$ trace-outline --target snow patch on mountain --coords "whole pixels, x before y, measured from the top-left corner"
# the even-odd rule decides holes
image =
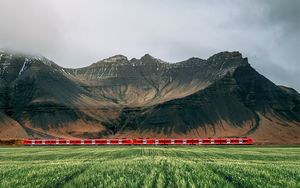
[[[24,69],[26,65],[28,61],[29,63],[29,59],[27,58],[26,57],[22,67],[19,72],[19,75],[21,75],[24,70]]]

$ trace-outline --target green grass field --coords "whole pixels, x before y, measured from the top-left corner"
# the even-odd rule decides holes
[[[239,146],[235,147],[145,147],[120,147],[115,147],[4,147],[0,148],[0,187],[86,187],[205,187],[300,187],[300,147],[257,147],[253,146],[243,147]]]

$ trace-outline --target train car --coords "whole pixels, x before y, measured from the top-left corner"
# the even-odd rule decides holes
[[[174,144],[174,140],[170,138],[166,138],[165,140],[164,138],[164,143],[165,145],[169,145]]]
[[[159,138],[160,139],[156,139],[157,146],[158,145],[165,145],[165,139]]]
[[[176,139],[165,139],[165,144],[168,145],[193,145],[193,139],[191,139],[187,138],[187,139],[178,138]]]
[[[51,145],[51,140],[43,140],[45,145]]]
[[[78,139],[74,139],[76,140],[70,140],[70,145],[81,145],[82,143],[82,141]]]
[[[23,141],[23,145],[32,145],[32,143],[33,145],[32,140],[28,139],[24,139]]]
[[[132,145],[133,144],[133,140],[131,139],[125,138],[123,138],[121,139],[122,145]]]
[[[165,143],[164,139],[160,139],[148,138],[136,138],[134,139],[133,140],[133,144],[136,145],[164,145]]]
[[[197,138],[193,139],[193,145],[220,145],[221,143],[221,138]]]
[[[192,139],[193,146],[194,145],[211,145],[220,144],[220,141],[215,139],[207,138],[196,138]]]
[[[146,138],[146,144],[149,145],[157,145],[158,144],[158,140],[153,138]]]
[[[95,145],[106,145],[107,143],[107,139],[95,139]]]
[[[159,138],[153,139],[155,138],[136,138],[133,140],[133,144],[136,145],[170,145],[171,143],[171,139]]]
[[[154,145],[163,144],[165,143],[161,141],[161,142],[158,141],[162,139],[145,138],[136,138],[134,139],[133,140],[133,144],[136,145]]]
[[[67,144],[67,140],[59,140],[58,143],[59,141],[59,145],[66,145]]]
[[[252,139],[246,138],[230,138],[230,143],[227,144],[234,145],[243,145],[252,144]]]
[[[137,138],[133,140],[133,144],[136,145],[192,145],[193,143],[193,139],[186,139],[178,138],[174,139],[170,138],[156,138],[158,139],[150,138]]]
[[[177,138],[175,139],[173,139],[174,144],[173,142],[173,144],[176,145],[183,145],[183,140],[185,139],[182,139],[178,138],[180,139]]]
[[[185,139],[186,143],[186,145],[193,145],[193,139],[187,138],[189,139]]]
[[[214,144],[213,140],[212,142],[210,138],[203,138],[202,141],[202,145],[207,145]]]
[[[252,145],[253,143],[253,142],[252,138],[243,138],[244,140],[243,139],[243,144],[248,145]]]
[[[58,140],[50,139],[52,140],[48,140],[50,141],[50,145],[55,145],[60,143],[56,141]]]
[[[107,140],[106,143],[108,145],[132,145],[133,143],[132,139],[124,138],[114,138],[112,139],[105,139]]]
[[[118,145],[119,141],[119,139],[107,139],[107,145]]]
[[[203,139],[201,138],[194,138],[193,140],[193,144],[196,145],[202,145],[203,141]]]
[[[136,138],[133,140],[133,144],[136,145],[141,145],[146,144],[146,139],[140,138]]]

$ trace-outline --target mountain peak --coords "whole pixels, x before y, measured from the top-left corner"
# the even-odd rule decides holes
[[[145,55],[141,57],[141,59],[146,58],[152,58],[153,60],[154,57],[147,53]]]
[[[121,62],[128,61],[127,57],[123,55],[119,54],[120,55],[116,55],[103,60],[101,61],[110,63],[117,62]]]
[[[153,60],[157,59],[156,58],[147,53],[139,59],[142,61]]]
[[[237,67],[247,65],[249,65],[247,57],[243,58],[241,53],[237,51],[230,52],[226,51],[215,54],[207,59],[207,61],[211,64],[216,66],[220,66],[220,69],[227,67]]]
[[[225,59],[243,59],[242,54],[240,52],[236,51],[231,52],[225,51],[223,52],[221,52],[214,55],[208,58],[208,60],[212,60],[212,61],[216,60]]]
[[[139,59],[143,62],[147,62],[145,63],[150,62],[162,63],[166,63],[166,62],[160,59],[154,57],[147,53],[148,54],[146,54]]]
[[[14,63],[13,59],[22,59],[27,62],[30,63],[35,63],[40,62],[46,65],[51,66],[59,66],[52,61],[43,56],[39,55],[28,54],[20,53],[21,52],[6,51],[0,50],[0,62],[5,63],[5,64]],[[11,61],[13,62],[10,62]]]

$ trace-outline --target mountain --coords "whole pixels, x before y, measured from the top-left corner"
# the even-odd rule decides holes
[[[124,55],[117,55],[100,61],[86,67],[75,69],[64,68],[45,58],[21,54],[13,54],[6,52],[0,52],[0,137],[5,138],[44,137],[211,137],[234,136],[252,136],[257,143],[300,143],[300,93],[290,88],[276,85],[266,78],[258,73],[239,52],[222,52],[214,55],[206,60],[194,57],[178,63],[168,63],[147,54],[139,59],[128,60]]]

